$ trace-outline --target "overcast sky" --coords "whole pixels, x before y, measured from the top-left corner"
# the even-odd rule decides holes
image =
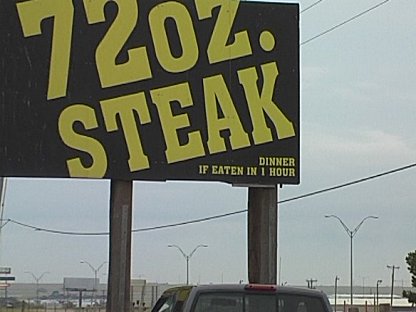
[[[279,188],[279,199],[282,200],[416,163],[416,0],[392,0],[335,30],[301,46],[301,185]],[[280,281],[293,285],[306,285],[306,279],[317,279],[319,285],[330,285],[338,275],[340,285],[349,285],[349,237],[337,220],[323,218],[327,214],[338,215],[352,230],[365,216],[374,215],[380,218],[367,220],[354,237],[354,278],[357,285],[375,286],[378,279],[389,286],[391,273],[387,265],[401,266],[396,273],[397,284],[410,285],[410,276],[404,260],[408,252],[416,250],[416,167],[348,187],[279,205],[279,237]],[[178,244],[188,254],[199,244],[208,244],[208,248],[200,248],[190,260],[190,281],[196,283],[247,281],[247,214],[240,214],[205,222],[156,230],[140,231],[132,233],[132,278],[144,278],[150,281],[175,283],[186,282],[185,260],[177,249],[167,248],[167,244]],[[4,218],[41,228],[77,232],[108,232],[110,182],[105,180],[10,179],[7,185]],[[108,259],[108,236],[79,236],[54,234],[38,231],[10,222],[2,229],[0,241],[0,265],[11,267],[17,282],[34,282],[30,272],[38,276],[47,271],[41,282],[62,282],[64,277],[93,277],[92,269],[79,261],[84,260],[97,267]],[[247,209],[247,189],[221,183],[185,182],[134,182],[133,229],[140,229],[190,220]],[[378,0],[324,0],[301,14],[301,43],[384,1]],[[301,10],[309,7],[316,0],[304,0],[299,2]],[[99,273],[100,280],[105,282],[107,265]]]

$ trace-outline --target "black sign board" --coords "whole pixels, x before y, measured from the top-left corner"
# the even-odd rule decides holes
[[[0,176],[109,178],[127,180],[209,180],[251,185],[274,184],[298,184],[300,175],[299,72],[299,34],[298,5],[263,2],[241,2],[233,0],[145,0],[34,0],[20,1],[0,0]]]
[[[15,277],[11,276],[0,276],[0,281],[14,281],[15,279]]]

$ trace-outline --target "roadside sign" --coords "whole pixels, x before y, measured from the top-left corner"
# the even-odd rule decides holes
[[[11,276],[0,276],[0,281],[14,281],[15,279],[15,277]]]
[[[0,274],[10,274],[11,272],[11,268],[9,267],[0,267]]]
[[[139,1],[135,0],[115,1],[30,0],[20,1],[0,0],[0,58],[1,64],[0,90],[0,176],[107,178],[125,180],[207,180],[243,184],[296,184],[300,183],[299,52],[299,8],[297,4],[225,0]]]

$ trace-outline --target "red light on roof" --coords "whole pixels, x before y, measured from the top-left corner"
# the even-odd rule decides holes
[[[249,290],[253,290],[270,291],[275,291],[277,289],[276,285],[264,284],[249,284],[245,286],[245,289]]]

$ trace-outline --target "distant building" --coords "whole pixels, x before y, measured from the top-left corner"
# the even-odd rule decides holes
[[[173,284],[149,282],[144,279],[131,279],[131,302],[136,306],[145,307],[149,308],[153,306],[162,293],[168,288],[178,286],[177,284]],[[38,290],[40,299],[56,302],[64,302],[69,300],[77,305],[79,294],[77,291],[68,291],[64,289],[64,283],[59,284],[41,283]],[[358,306],[362,307],[359,312],[374,312],[372,308],[376,301],[375,287],[357,287],[354,287],[354,306]],[[14,283],[7,289],[7,295],[21,301],[28,301],[35,300],[37,295],[37,287],[35,283]],[[105,304],[107,292],[107,285],[102,283],[97,285],[97,291],[83,291],[83,306],[91,305],[93,299],[98,303]],[[413,311],[406,298],[402,298],[402,290],[411,290],[411,287],[396,287],[394,292],[393,311]],[[343,311],[344,306],[348,308],[350,301],[350,286],[338,286],[337,291],[337,311]],[[390,304],[390,297],[391,287],[379,287],[379,304]],[[335,305],[335,290],[334,286],[323,286],[317,285],[316,288],[326,293],[332,305]],[[306,287],[305,284],[299,287]],[[367,304],[367,310],[364,309]]]

